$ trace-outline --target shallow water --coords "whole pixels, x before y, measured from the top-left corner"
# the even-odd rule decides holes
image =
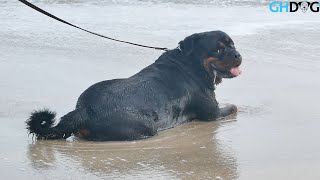
[[[160,133],[160,135],[150,139],[130,142],[100,142],[32,141],[25,129],[24,121],[33,109],[47,107],[57,111],[59,117],[73,109],[79,95],[90,85],[102,80],[129,76],[152,63],[162,52],[117,43],[87,34],[54,21],[15,1],[0,0],[0,92],[0,117],[2,124],[0,128],[0,171],[3,179],[54,179],[58,178],[75,179],[224,179],[319,179],[320,156],[319,133],[320,122],[319,99],[320,86],[319,82],[320,28],[319,13],[295,13],[273,14],[269,12],[268,1],[220,1],[164,0],[160,1],[116,0],[111,1],[57,0],[33,1],[38,5],[64,19],[94,31],[114,37],[145,44],[173,48],[186,36],[196,32],[220,29],[228,33],[235,42],[237,48],[244,58],[242,67],[243,73],[240,77],[230,80],[225,80],[217,89],[218,100],[222,103],[232,103],[238,105],[240,110],[237,116],[220,121],[207,123],[193,122]]]

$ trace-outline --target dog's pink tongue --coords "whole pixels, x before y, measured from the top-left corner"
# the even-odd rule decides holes
[[[234,67],[236,68],[232,68],[230,71],[231,74],[236,77],[237,76],[239,76],[242,72],[239,67]]]

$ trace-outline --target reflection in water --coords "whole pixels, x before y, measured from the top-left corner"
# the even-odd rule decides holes
[[[217,137],[219,127],[226,123],[229,124],[233,122],[229,120],[216,122],[194,122],[182,125],[176,128],[162,132],[156,137],[144,140],[124,142],[90,142],[81,140],[75,143],[71,143],[64,141],[46,141],[40,140],[33,144],[29,144],[28,156],[34,169],[37,170],[45,170],[49,171],[57,167],[72,163],[73,166],[87,174],[90,173],[99,177],[118,178],[126,178],[130,179],[134,178],[177,179],[234,179],[238,177],[237,166],[237,161],[228,148]]]
[[[40,169],[44,168],[45,169],[49,169],[55,161],[55,153],[53,148],[51,147],[53,146],[49,146],[43,145],[45,144],[39,145],[42,143],[38,142],[34,144],[30,144],[29,147],[28,157],[31,161],[31,165],[36,169]]]

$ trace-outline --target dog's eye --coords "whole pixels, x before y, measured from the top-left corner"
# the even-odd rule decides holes
[[[223,53],[223,52],[225,48],[221,48],[217,50],[218,55],[219,54]]]

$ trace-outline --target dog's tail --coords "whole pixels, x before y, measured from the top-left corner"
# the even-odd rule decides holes
[[[60,139],[67,138],[72,134],[78,132],[81,128],[85,126],[87,121],[89,117],[87,112],[86,109],[77,109],[71,112],[70,112],[61,118],[60,122],[55,126],[53,126],[55,119],[56,113],[47,109],[43,109],[45,110],[40,110],[32,112],[30,117],[29,118],[26,122],[28,133],[36,136],[36,138],[41,139]]]

